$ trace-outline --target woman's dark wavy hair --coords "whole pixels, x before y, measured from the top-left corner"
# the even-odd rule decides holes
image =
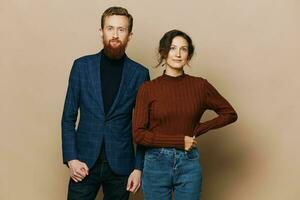
[[[178,36],[183,38],[187,41],[188,45],[188,61],[190,61],[194,53],[194,46],[192,40],[189,35],[179,30],[174,29],[165,33],[161,39],[160,39],[158,51],[158,64],[156,67],[160,66],[163,62],[163,60],[167,58],[173,39]]]

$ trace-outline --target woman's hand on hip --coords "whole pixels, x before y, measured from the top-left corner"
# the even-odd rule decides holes
[[[195,147],[196,147],[197,143],[196,138],[195,140],[195,136],[191,137],[189,136],[185,136],[184,139],[184,149],[187,151],[189,151]]]

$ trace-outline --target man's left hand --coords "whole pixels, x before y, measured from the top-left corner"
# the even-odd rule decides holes
[[[135,169],[130,175],[127,182],[127,191],[131,192],[136,193],[140,187],[141,183],[141,174],[142,174],[141,170]]]

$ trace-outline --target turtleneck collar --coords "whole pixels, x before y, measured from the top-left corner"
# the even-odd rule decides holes
[[[115,65],[121,64],[123,63],[126,56],[126,54],[125,54],[119,59],[112,59],[106,56],[108,55],[105,55],[104,50],[101,51],[102,55],[102,59],[106,60],[108,62]]]
[[[182,80],[187,76],[184,72],[183,70],[183,73],[181,75],[177,76],[171,76],[166,74],[166,70],[165,69],[162,76],[161,76],[164,80],[177,81]]]

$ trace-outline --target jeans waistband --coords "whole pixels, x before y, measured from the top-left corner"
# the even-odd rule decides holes
[[[197,148],[193,148],[193,149],[189,151],[181,150],[183,149],[169,148],[149,148],[145,151],[149,153],[154,152],[160,152],[160,153],[172,155],[173,154],[187,154],[188,152],[197,151],[198,151]]]

